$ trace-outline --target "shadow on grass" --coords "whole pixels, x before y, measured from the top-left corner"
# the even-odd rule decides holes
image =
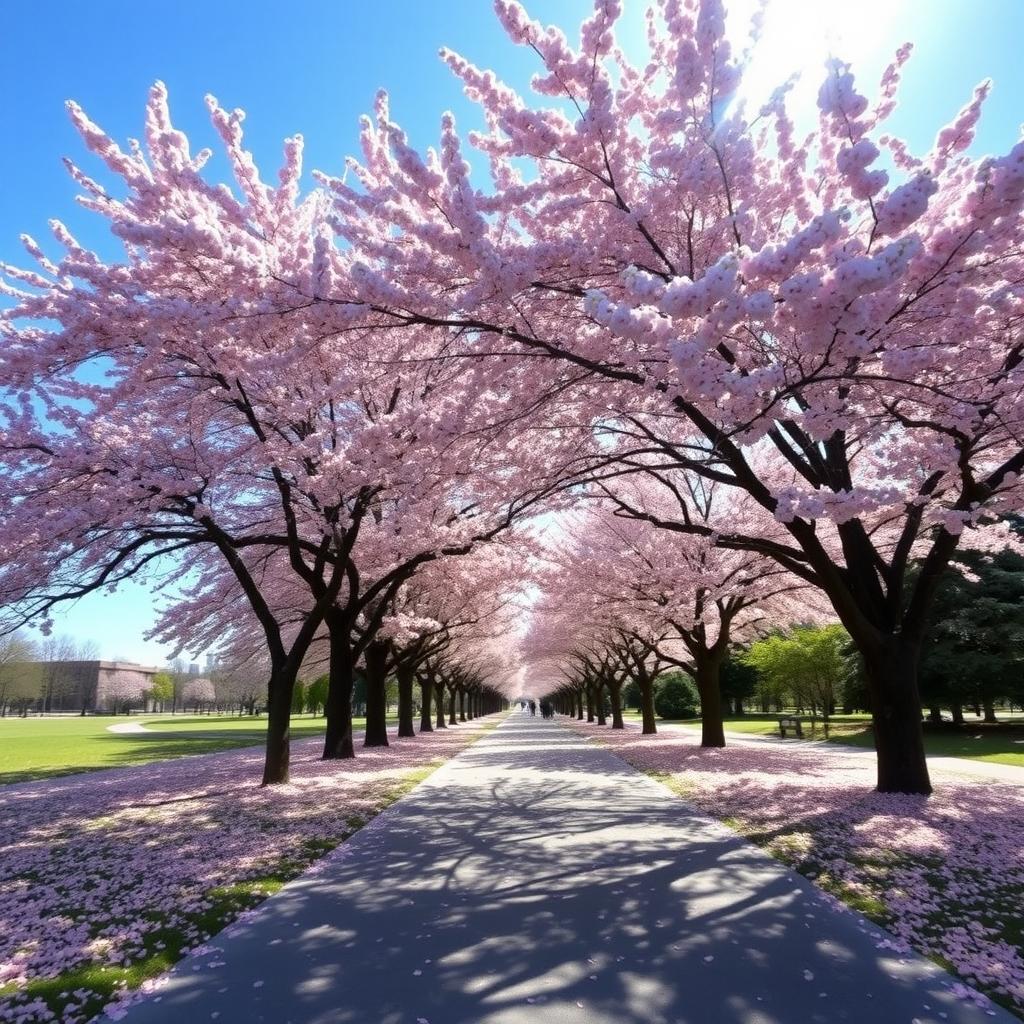
[[[953,757],[999,761],[1024,766],[1024,725],[1016,723],[973,723],[969,721],[960,726],[948,724],[937,726],[926,723],[924,727],[925,746],[928,756]],[[864,728],[851,731],[834,731],[830,738],[831,742],[871,749],[875,748],[872,727],[868,723]]]
[[[75,763],[34,766],[30,768],[0,771],[0,785],[52,779],[90,772],[141,765],[188,756],[216,753],[248,747],[261,747],[265,740],[265,727],[246,731],[222,730],[157,731],[133,733],[107,733],[91,738],[102,748],[102,763],[96,764]],[[323,727],[307,728],[292,731],[293,742],[314,738],[323,735]]]

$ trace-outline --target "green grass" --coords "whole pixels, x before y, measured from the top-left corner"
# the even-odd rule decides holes
[[[944,728],[939,730],[925,729],[925,744],[927,755],[934,756],[965,758],[1024,767],[1024,721],[1018,716],[997,725],[967,722],[961,729]],[[865,714],[833,716],[830,720],[829,741],[873,750],[874,745],[869,716]],[[747,714],[741,717],[726,717],[724,726],[728,732],[778,736],[778,715]],[[820,719],[812,730],[809,716],[800,716],[804,724],[805,738],[824,739]],[[673,720],[673,722],[694,729],[700,729],[700,719]],[[628,711],[624,717],[639,720],[639,712]]]
[[[149,763],[155,761],[262,744],[265,738],[266,717],[205,715],[132,716],[0,718],[0,784],[49,778],[83,771]],[[303,715],[292,717],[292,736],[297,739],[323,735],[324,718]],[[145,733],[110,733],[108,726],[127,722],[140,722],[153,731]],[[359,729],[366,722],[358,718],[353,724]]]
[[[925,730],[925,752],[931,756],[962,758],[1024,767],[1024,725],[1017,723],[994,724],[966,724],[959,729]],[[869,726],[830,737],[831,741],[871,749],[875,746]]]
[[[765,715],[752,713],[737,717],[726,717],[724,721],[727,731],[759,735],[779,735],[778,714]],[[870,721],[868,714],[834,715],[830,720],[832,731],[862,731]],[[694,728],[700,728],[700,718],[666,720],[673,724],[679,724]],[[809,736],[811,732],[810,716],[799,716],[804,724],[805,734]],[[625,713],[624,717],[640,720],[640,712],[631,710]],[[821,729],[819,720],[815,736],[821,738]]]

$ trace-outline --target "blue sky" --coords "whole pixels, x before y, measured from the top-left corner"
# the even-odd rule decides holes
[[[93,118],[119,139],[140,135],[147,89],[156,78],[168,83],[174,119],[192,137],[194,150],[215,142],[202,99],[210,91],[225,105],[245,108],[248,141],[268,177],[278,162],[281,138],[299,131],[305,136],[307,166],[340,172],[344,156],[356,150],[359,115],[370,109],[378,86],[391,93],[392,113],[421,147],[434,141],[441,112],[452,108],[463,127],[477,121],[436,52],[445,44],[524,88],[535,66],[530,54],[507,43],[487,0],[294,0],[287,4],[265,0],[180,0],[160,5],[112,0],[47,5],[6,0],[0,19],[0,260],[22,263],[18,234],[26,231],[45,243],[49,218],[62,218],[84,241],[108,253],[113,251],[95,218],[78,208],[60,157],[68,154],[95,172],[62,110],[65,99],[76,98]],[[1009,0],[774,0],[760,77],[784,79],[795,62],[817,64],[821,38],[827,37],[867,86],[875,82],[894,49],[908,38],[917,44],[893,128],[916,148],[925,148],[981,78],[996,81],[976,147],[979,152],[1005,151],[1017,137],[1024,114],[1024,74],[1018,44],[1024,36],[1024,1]],[[133,586],[116,595],[86,599],[57,620],[57,630],[98,642],[102,656],[156,662],[164,651],[141,638],[154,616],[147,591]],[[586,0],[538,0],[526,6],[538,19],[559,23],[570,34],[591,6]],[[623,43],[629,50],[641,39],[642,2],[624,0],[628,16]],[[749,7],[749,0],[734,0],[731,9]],[[221,174],[224,165],[213,161],[210,173]]]

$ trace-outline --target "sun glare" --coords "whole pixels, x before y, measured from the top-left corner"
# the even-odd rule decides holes
[[[764,13],[762,34],[753,47],[737,100],[744,101],[749,112],[754,112],[771,97],[774,90],[795,74],[797,81],[791,93],[790,109],[798,123],[813,115],[817,92],[823,78],[826,61],[831,55],[859,67],[876,54],[905,0],[860,0],[856,3],[834,0],[769,0]],[[751,18],[758,5],[755,0],[734,0],[728,5],[730,29],[735,46],[741,51],[749,47]]]

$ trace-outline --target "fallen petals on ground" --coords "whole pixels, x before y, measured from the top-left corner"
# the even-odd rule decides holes
[[[145,978],[205,941],[209,934],[299,872],[381,809],[404,778],[456,753],[480,733],[474,722],[392,743],[388,748],[358,749],[355,761],[321,761],[319,739],[293,743],[290,784],[260,789],[262,750],[250,748],[0,788],[0,1021],[59,1021],[68,1024],[87,1021],[108,1003],[113,1017],[134,986],[151,990],[159,982]]]
[[[642,736],[635,727],[620,731],[585,723],[573,723],[578,730],[605,743],[638,769],[671,777],[671,784],[694,806],[732,825],[834,894],[886,925],[894,952],[915,950],[936,959],[971,984],[1024,1016],[1024,798],[1024,786],[936,772],[932,797],[876,793],[873,759],[823,744],[737,744],[721,749],[703,749],[695,732],[667,728],[653,736]]]

